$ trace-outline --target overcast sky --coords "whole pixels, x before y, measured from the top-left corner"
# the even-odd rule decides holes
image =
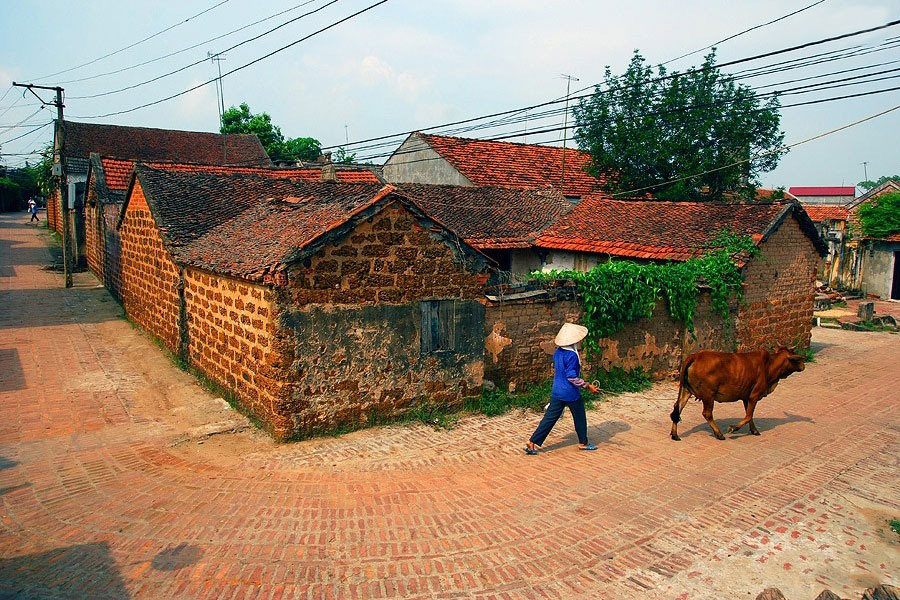
[[[225,105],[247,101],[254,112],[267,111],[287,136],[312,136],[329,145],[430,126],[555,99],[565,94],[564,72],[580,78],[573,89],[601,80],[605,64],[621,72],[636,47],[652,62],[663,62],[810,4],[815,0],[681,1],[393,0],[224,79]],[[330,0],[257,2],[230,0],[185,23],[181,22],[222,0],[141,1],[118,0],[60,1],[0,0],[0,96],[7,92],[11,81],[37,81],[66,88],[66,115],[73,120],[179,129],[215,131],[219,122],[214,84],[149,108],[101,119],[82,118],[126,109],[182,91],[215,77],[215,65],[208,61],[152,83],[124,92],[91,99],[76,98],[138,83],[198,60],[325,4]],[[764,180],[764,185],[851,185],[863,179],[863,162],[867,160],[869,177],[900,172],[900,110],[793,150]],[[827,0],[819,6],[719,45],[719,61],[723,62],[881,24],[900,18],[900,3],[895,0]],[[789,144],[900,104],[900,90],[841,102],[784,109],[782,124]],[[228,53],[221,66],[227,72],[376,2],[372,0],[340,0],[325,8]],[[12,89],[0,103],[0,143],[4,154],[33,151],[51,139],[50,127],[10,142],[31,128],[4,128],[19,122],[39,124],[52,118],[50,112],[34,105],[34,98]],[[900,47],[857,58],[746,81],[758,85],[900,59]],[[202,42],[291,7],[290,12],[221,39],[135,69],[78,82],[69,81],[128,67]],[[785,103],[900,86],[895,79],[788,98]],[[859,44],[877,44],[900,33],[900,26],[805,51],[809,54]],[[169,31],[115,55],[54,76],[49,75],[90,61],[179,23]],[[700,53],[668,65],[676,70],[702,61]],[[527,136],[529,142],[559,140],[560,133]],[[468,135],[495,135],[522,128],[522,124]],[[16,165],[23,156],[4,156],[3,163]],[[872,70],[897,69],[899,62]],[[768,61],[803,56],[799,53]]]

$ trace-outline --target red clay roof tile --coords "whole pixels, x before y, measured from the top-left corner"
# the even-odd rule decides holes
[[[509,187],[539,188],[554,187],[566,195],[582,196],[597,190],[604,181],[590,175],[584,170],[590,161],[589,153],[574,149],[565,149],[565,178],[562,177],[563,148],[559,147],[544,146],[433,135],[419,133],[421,137],[437,152],[475,185]]]
[[[849,217],[849,209],[839,206],[804,205],[804,209],[813,221],[818,222],[825,220],[847,220]]]

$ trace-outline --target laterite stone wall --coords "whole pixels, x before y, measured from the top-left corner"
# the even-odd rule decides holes
[[[479,393],[482,385],[484,308],[480,301],[486,276],[472,271],[459,260],[452,247],[421,226],[404,207],[393,204],[305,263],[290,271],[285,296],[286,310],[280,321],[291,332],[295,348],[292,372],[299,380],[289,408],[297,435],[396,416],[423,401],[448,406],[458,405],[467,396]],[[452,352],[423,353],[421,345],[422,310],[421,299],[453,299],[452,322],[456,346]]]
[[[744,280],[744,297],[737,316],[737,333],[739,350],[773,349],[781,346],[796,347],[806,347],[810,344],[813,313],[815,280],[820,258],[810,239],[802,232],[796,219],[789,217],[761,246],[761,255],[750,262],[745,269]]]
[[[216,383],[233,392],[244,408],[256,416],[278,438],[284,438],[293,433],[293,425],[287,410],[296,377],[291,368],[293,361],[291,344],[284,330],[278,328],[278,309],[272,288],[186,267],[184,296],[187,318],[188,356],[190,363]]]
[[[135,184],[120,230],[122,258],[122,299],[127,316],[143,329],[161,340],[172,353],[179,353],[180,327],[179,270],[164,247],[157,227],[150,212],[139,184]]]
[[[485,378],[500,386],[541,381],[551,378],[553,374],[552,355],[555,350],[554,338],[562,325],[567,322],[580,323],[583,314],[580,300],[531,299],[489,303],[486,309],[484,370]],[[695,338],[686,332],[684,326],[671,317],[663,300],[658,303],[651,317],[626,325],[620,332],[601,341],[602,353],[583,364],[587,375],[593,369],[607,370],[616,367],[628,370],[639,368],[657,377],[668,376],[679,369],[684,356],[702,349],[734,350],[735,338],[733,328],[729,328],[722,316],[713,310],[708,292],[699,297],[695,318]]]
[[[50,196],[46,202],[48,227],[52,230],[62,235],[62,230],[61,211],[59,191],[55,185],[54,189]]]
[[[99,214],[102,219],[101,236],[101,248],[103,263],[104,284],[113,296],[118,299],[122,300],[122,261],[120,232],[117,227],[121,210],[123,205],[120,201],[116,203],[108,203],[99,205]]]
[[[104,269],[104,259],[102,225],[102,207],[97,198],[96,189],[93,178],[86,194],[85,211],[85,251],[88,267],[105,284]]]

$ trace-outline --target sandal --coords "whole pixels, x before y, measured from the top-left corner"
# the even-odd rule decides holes
[[[528,455],[538,455],[539,452],[537,448],[533,447],[526,446],[523,451]]]
[[[589,444],[585,446],[579,446],[579,450],[586,451],[594,451],[598,449],[598,447],[593,444]]]

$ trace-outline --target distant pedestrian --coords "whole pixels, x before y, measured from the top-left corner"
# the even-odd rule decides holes
[[[597,388],[581,379],[581,364],[578,345],[586,336],[589,331],[586,327],[570,323],[565,323],[554,340],[557,348],[553,356],[555,370],[550,402],[540,423],[527,444],[525,452],[530,455],[538,455],[538,450],[567,406],[573,417],[575,429],[578,437],[580,450],[591,451],[598,448],[589,442],[587,435],[587,425],[585,408],[581,390],[585,388],[597,393]]]
[[[37,203],[33,199],[29,199],[28,204],[28,209],[31,214],[31,218],[29,222],[33,222],[37,221],[39,222],[40,220],[37,215],[38,209]]]

